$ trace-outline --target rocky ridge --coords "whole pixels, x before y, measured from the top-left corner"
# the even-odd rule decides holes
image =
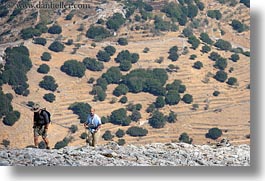
[[[124,146],[120,146],[114,142],[111,142],[105,145],[100,145],[94,148],[89,146],[79,147],[68,147],[58,150],[48,150],[31,148],[17,149],[8,149],[0,150],[0,166],[250,166],[250,145],[239,145],[235,146],[228,144],[206,145],[192,145],[184,143],[168,143],[164,144],[160,143],[155,143],[143,146],[128,145]]]

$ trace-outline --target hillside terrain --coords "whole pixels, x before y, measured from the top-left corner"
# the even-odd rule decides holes
[[[250,19],[249,8],[238,0],[230,1],[221,1],[217,0],[183,1],[193,3],[200,2],[204,4],[204,8],[198,12],[195,17],[187,18],[187,23],[182,26],[161,9],[168,3],[176,3],[176,1],[142,1],[152,7],[152,11],[147,11],[147,18],[143,18],[145,14],[139,8],[116,30],[110,29],[112,35],[102,39],[88,38],[88,31],[92,25],[97,26],[107,26],[105,22],[116,13],[125,16],[128,11],[127,4],[122,1],[108,1],[80,0],[73,3],[88,3],[91,8],[72,10],[23,9],[16,15],[11,16],[19,0],[2,1],[12,4],[7,15],[0,18],[0,26],[4,28],[0,29],[0,54],[4,66],[6,48],[24,45],[29,51],[29,57],[33,65],[26,74],[29,94],[25,96],[17,94],[9,83],[2,83],[2,90],[5,94],[9,93],[13,95],[12,103],[13,109],[21,113],[19,119],[13,126],[5,125],[1,120],[0,125],[0,141],[8,139],[10,148],[22,148],[33,144],[32,120],[33,114],[28,105],[28,101],[37,102],[52,113],[52,123],[49,130],[49,138],[52,146],[67,137],[71,139],[69,146],[78,146],[87,144],[79,137],[85,131],[79,117],[68,107],[75,103],[87,103],[96,109],[96,114],[106,118],[110,117],[113,111],[133,105],[141,104],[140,114],[141,118],[125,126],[114,124],[109,121],[102,126],[101,135],[109,130],[113,136],[112,140],[117,142],[119,138],[114,134],[120,129],[125,131],[134,125],[148,130],[147,136],[135,137],[125,134],[122,138],[127,144],[142,145],[153,143],[179,142],[180,134],[187,133],[193,144],[209,144],[217,141],[206,137],[209,129],[218,127],[222,132],[222,136],[217,139],[228,138],[233,145],[250,144],[250,59],[249,55],[250,47]],[[171,84],[176,80],[180,80],[182,85],[185,85],[185,92],[178,93],[182,99],[186,93],[192,96],[192,102],[188,103],[182,100],[175,104],[167,104],[157,110],[166,116],[172,112],[177,116],[172,123],[167,122],[164,126],[158,129],[151,126],[148,121],[154,114],[146,111],[156,100],[158,95],[146,91],[134,92],[130,90],[125,94],[128,100],[125,104],[119,101],[123,95],[116,97],[113,92],[119,83],[107,83],[105,100],[95,100],[95,96],[90,94],[99,79],[112,67],[119,67],[120,63],[115,60],[122,49],[139,55],[139,59],[136,63],[132,63],[129,71],[121,71],[123,78],[133,70],[142,69],[149,70],[162,69],[166,72],[168,77],[163,86],[165,90],[167,84]],[[61,68],[67,60],[76,60],[81,63],[86,57],[97,59],[98,52],[108,46],[115,46],[116,52],[111,56],[109,61],[97,61],[103,63],[104,67],[101,71],[94,71],[86,69],[83,76],[71,76],[61,70]],[[55,25],[60,26],[62,30],[58,35],[46,32],[30,38],[23,38],[21,31],[26,28],[35,26],[42,22],[49,28]],[[228,51],[208,43],[211,50],[207,52],[202,51],[206,43],[200,39],[201,33],[206,33],[212,41],[216,42],[221,39],[230,42],[231,47]],[[45,75],[53,76],[58,86],[56,90],[52,91],[41,88],[39,84]],[[224,70],[227,74],[227,78],[236,78],[236,83],[230,84],[216,80],[215,76],[218,70]],[[209,58],[212,52],[216,52],[226,60],[226,66],[222,68],[214,61]],[[171,29],[166,30],[160,29],[155,26],[155,16],[160,17],[162,21],[170,22]],[[186,30],[191,32],[200,42],[197,48],[191,48],[190,36],[185,35]],[[246,27],[243,32],[237,31],[230,25],[234,19],[243,23]],[[49,47],[55,41],[60,41],[64,46],[63,51],[59,52],[52,51]],[[169,60],[169,51],[174,46],[178,47],[177,53],[178,57],[176,61]],[[210,18],[209,10],[218,10],[223,15],[221,19]],[[43,64],[48,65],[50,70],[47,75],[39,73],[38,68]],[[51,93],[56,96],[53,102],[46,101],[43,97],[46,93]],[[50,61],[42,61],[41,57],[45,51],[51,55]],[[45,45],[35,43],[36,36],[46,39]],[[194,68],[194,63],[199,61],[204,65],[200,69]],[[129,43],[124,45],[118,42],[120,38],[125,38]],[[233,54],[237,54],[239,60],[235,61],[230,60]],[[74,125],[78,128],[73,133],[69,128]],[[96,81],[92,83],[87,83],[92,77]],[[108,142],[101,138],[100,145]],[[169,93],[168,89],[165,94],[160,94],[164,98]],[[74,14],[70,19],[66,18],[70,14]],[[104,24],[98,24],[99,20],[103,20]],[[219,91],[218,96],[212,94]],[[73,43],[66,43],[71,39]],[[133,113],[127,111],[128,116]],[[36,4],[39,1],[31,1]]]

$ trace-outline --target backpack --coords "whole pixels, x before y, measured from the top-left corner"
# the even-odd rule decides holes
[[[41,114],[43,114],[43,112],[47,112],[46,113],[48,116],[48,120],[49,118],[48,123],[51,123],[51,116],[50,112],[45,109],[42,109],[40,113]]]
[[[51,116],[50,112],[45,109],[41,109],[40,113],[36,112],[34,112],[34,121],[36,124],[37,125],[44,125],[48,123],[51,123]],[[48,120],[45,120],[44,115],[43,117],[43,112],[45,112],[48,116]]]

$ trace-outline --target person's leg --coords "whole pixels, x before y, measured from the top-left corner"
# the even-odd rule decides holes
[[[49,144],[48,138],[47,137],[43,137],[43,139],[46,145],[46,149],[50,149]]]
[[[100,135],[100,130],[97,131],[97,132],[93,134],[93,146],[95,147],[98,143]]]
[[[34,144],[37,149],[38,147],[38,143],[39,145],[38,139],[39,133],[38,132],[38,128],[34,128],[33,132],[34,134]]]
[[[88,142],[89,146],[92,146],[92,141],[93,137],[91,132],[89,131],[87,131],[87,135],[86,142],[87,144]]]
[[[50,149],[49,145],[49,141],[47,137],[48,137],[47,129],[46,131],[44,125],[42,128],[42,137],[46,145],[46,149]]]
[[[39,145],[38,140],[38,136],[34,136],[34,144],[37,149],[38,147],[38,143]]]

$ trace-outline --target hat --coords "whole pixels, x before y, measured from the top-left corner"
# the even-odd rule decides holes
[[[40,105],[39,104],[35,104],[33,105],[31,110],[34,111],[38,111],[40,109]]]

